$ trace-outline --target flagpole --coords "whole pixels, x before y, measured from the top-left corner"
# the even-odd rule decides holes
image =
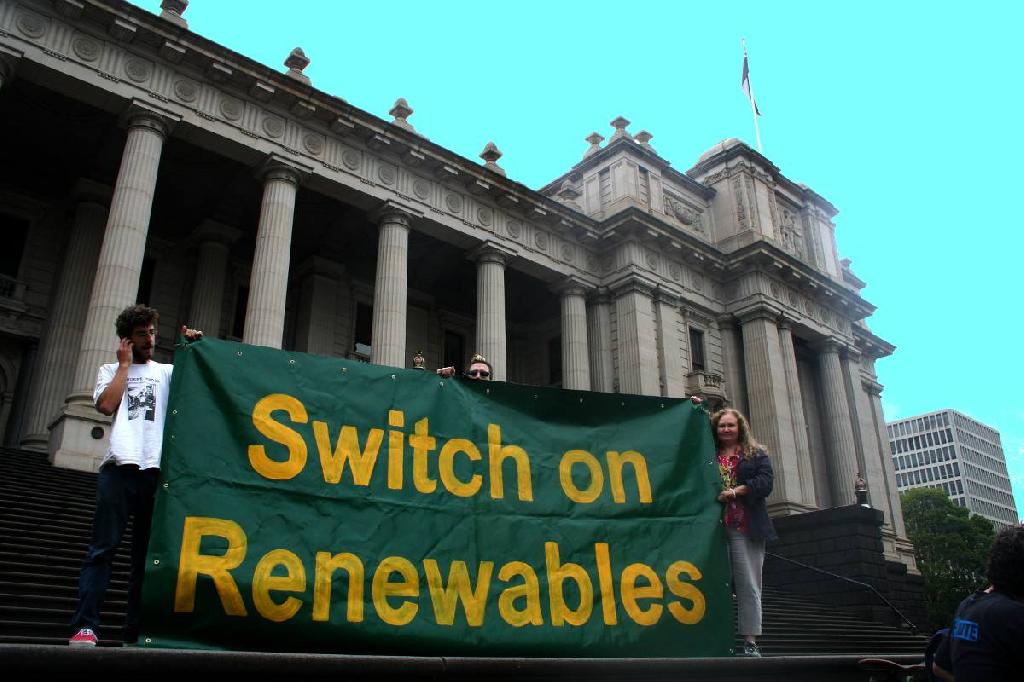
[[[748,78],[747,85],[750,91],[750,102],[755,130],[756,141],[758,152],[763,154],[758,121],[758,117],[755,99],[755,95],[751,79]],[[745,63],[747,59],[747,55],[746,42],[745,38],[741,38],[741,42]]]

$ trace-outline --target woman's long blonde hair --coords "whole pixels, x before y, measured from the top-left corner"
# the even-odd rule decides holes
[[[727,414],[734,416],[737,420],[739,432],[738,437],[738,441],[745,459],[751,459],[756,453],[765,451],[762,445],[753,438],[748,421],[743,414],[736,410],[731,408],[725,408],[714,413],[711,418],[711,423],[713,434],[715,440],[716,448],[720,448],[717,429],[720,419]]]

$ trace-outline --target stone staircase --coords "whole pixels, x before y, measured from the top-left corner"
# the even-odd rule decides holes
[[[67,643],[69,619],[76,605],[78,572],[89,540],[95,493],[95,474],[52,468],[43,454],[0,448],[0,644],[57,645]],[[764,633],[759,642],[765,656],[922,656],[927,638],[902,629],[858,619],[838,608],[766,586],[764,597]],[[127,596],[128,541],[120,547],[101,619],[101,646],[119,646]]]

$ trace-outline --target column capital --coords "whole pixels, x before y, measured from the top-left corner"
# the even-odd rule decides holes
[[[181,116],[140,99],[133,99],[121,116],[122,125],[129,129],[140,128],[151,130],[164,139],[168,136],[175,125],[181,120]]]
[[[862,386],[869,395],[876,397],[880,397],[884,389],[884,385],[874,380],[862,378],[861,381]]]
[[[468,253],[468,258],[478,263],[496,263],[506,267],[509,260],[516,255],[514,251],[507,247],[497,242],[491,241],[485,241]]]
[[[196,245],[207,242],[213,242],[223,244],[229,246],[239,239],[242,233],[239,229],[208,219],[201,222],[193,231],[189,236],[187,240],[191,245]]]
[[[780,314],[777,319],[777,325],[779,329],[791,330],[793,325],[793,320],[788,316],[784,314]]]
[[[733,313],[724,313],[718,315],[714,318],[719,329],[731,329],[739,324],[739,320]]]
[[[397,224],[405,227],[409,227],[413,218],[420,217],[423,215],[420,211],[400,203],[392,201],[385,201],[382,205],[371,211],[368,217],[373,222],[379,225],[386,224]]]
[[[828,337],[819,343],[819,352],[839,355],[840,350],[844,344],[838,339],[834,337]]]
[[[777,325],[780,315],[780,311],[774,307],[763,303],[759,303],[742,311],[737,312],[736,315],[742,326],[756,320],[762,319],[766,319]]]
[[[593,285],[575,276],[568,276],[562,280],[551,285],[549,290],[563,297],[568,296],[578,296],[585,297],[590,290],[594,289]]]
[[[113,188],[108,185],[86,178],[79,178],[72,187],[71,195],[73,200],[78,203],[92,203],[99,204],[105,207],[109,205],[113,192]]]
[[[678,295],[669,291],[664,288],[659,286],[654,290],[654,297],[656,301],[670,306],[677,307],[681,304],[681,297]]]
[[[598,286],[589,290],[587,303],[592,305],[596,304],[607,305],[611,303],[612,298],[610,290],[606,287],[602,286]]]
[[[626,294],[633,293],[640,293],[652,297],[657,288],[657,282],[644,277],[638,274],[632,273],[626,275],[618,280],[609,284],[609,289],[613,297],[617,298]]]
[[[344,265],[319,255],[312,255],[301,262],[297,265],[294,271],[295,277],[301,279],[311,275],[317,275],[334,280],[339,280],[343,276],[345,269]]]
[[[300,164],[276,154],[269,154],[256,170],[256,175],[265,182],[271,180],[280,180],[298,186],[303,179],[312,171],[311,167]]]

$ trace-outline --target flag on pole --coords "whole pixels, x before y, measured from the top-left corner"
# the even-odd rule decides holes
[[[747,54],[744,52],[741,83],[741,88],[751,103],[755,113],[758,117],[761,115],[755,101],[749,77],[749,71]]]

